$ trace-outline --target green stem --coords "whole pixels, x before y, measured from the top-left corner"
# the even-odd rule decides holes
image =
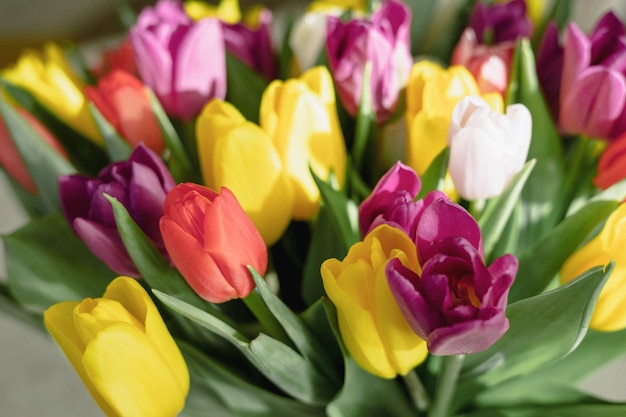
[[[476,199],[478,200],[474,200],[470,201],[469,208],[469,212],[477,222],[480,218],[485,208],[487,200],[485,199]]]
[[[428,414],[428,417],[449,417],[452,399],[456,389],[456,385],[465,355],[444,356],[440,374],[437,381],[434,400]]]
[[[247,297],[242,298],[243,301],[248,308],[267,332],[270,335],[276,339],[290,345],[292,344],[288,336],[278,321],[268,308],[262,299],[257,290],[253,290]]]
[[[403,377],[405,384],[414,404],[418,411],[422,412],[427,410],[430,402],[430,399],[427,392],[415,370],[413,370]]]

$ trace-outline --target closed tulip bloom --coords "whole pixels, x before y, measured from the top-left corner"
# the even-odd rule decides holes
[[[604,286],[597,301],[590,324],[590,328],[601,331],[614,331],[626,329],[626,316],[623,305],[626,301],[626,253],[624,249],[626,245],[626,204],[622,203],[608,218],[600,233],[569,257],[561,269],[560,278],[562,284],[569,282],[592,267],[607,265],[614,260],[614,268],[608,280]]]
[[[332,16],[327,17],[327,34],[326,47],[329,64],[342,104],[352,116],[356,116],[361,98],[363,72],[366,64],[370,62],[372,66],[370,85],[374,110],[379,123],[388,120],[395,111],[400,91],[405,87],[412,63],[412,57],[410,51],[410,29],[411,15],[408,7],[396,0],[388,0],[368,19],[353,19],[345,24],[340,18]]]
[[[158,154],[163,152],[165,145],[160,126],[152,110],[148,93],[141,81],[129,73],[122,70],[114,70],[99,80],[96,87],[87,87],[85,91],[88,98],[92,101],[99,111],[124,139],[134,148],[140,143],[144,143],[149,148]]]
[[[441,356],[476,353],[487,349],[508,330],[509,322],[505,315],[508,293],[517,271],[517,259],[511,255],[505,255],[495,260],[488,268],[485,264],[480,229],[473,218],[461,206],[441,198],[425,208],[417,227],[417,248],[421,269],[411,268],[394,259],[386,266],[386,273],[390,288],[407,320],[417,335],[426,340],[429,352]]]
[[[609,12],[602,17],[596,25],[590,36],[585,35],[574,22],[567,26],[562,47],[558,45],[558,32],[555,27],[547,31],[538,54],[537,69],[545,95],[558,93],[559,100],[557,109],[559,128],[566,134],[581,134],[591,137],[612,140],[626,131],[626,29],[615,13]],[[560,73],[560,84],[557,89],[553,84],[559,80]],[[553,65],[542,65],[546,62]]]
[[[102,138],[88,108],[88,102],[84,94],[85,83],[72,69],[62,49],[54,43],[49,43],[44,46],[43,54],[33,50],[27,50],[22,54],[14,67],[4,70],[1,75],[8,81],[29,91],[36,99],[40,103],[54,114],[61,120],[89,139],[97,143],[102,143]]]
[[[532,133],[532,119],[529,111],[523,104],[514,104],[507,107],[506,114],[494,112],[484,100],[477,96],[469,96],[462,99],[454,109],[448,133],[448,140],[450,149],[449,170],[456,189],[460,196],[468,200],[484,199],[497,196],[502,192],[512,177],[522,169],[527,157]]]
[[[365,236],[380,224],[387,224],[402,230],[413,240],[416,236],[417,223],[424,208],[433,201],[440,198],[448,198],[445,194],[439,191],[432,191],[423,199],[415,200],[421,188],[421,181],[415,172],[409,167],[398,161],[388,172],[383,175],[372,192],[359,206],[359,219],[361,234]]]
[[[293,198],[292,185],[277,151],[269,136],[259,126],[247,121],[235,107],[229,103],[217,99],[210,102],[200,115],[196,123],[196,134],[204,184],[211,189],[226,187],[232,191],[243,208],[258,229],[268,246],[276,242],[283,234],[290,222],[293,209]]]
[[[488,5],[484,2],[480,1],[476,3],[469,20],[468,27],[472,28],[477,35],[477,39],[480,44],[497,44],[508,41],[514,41],[518,38],[523,37],[529,38],[533,28],[533,24],[531,20],[527,15],[527,9],[526,0],[511,0],[498,4]]]
[[[161,416],[174,417],[183,409],[189,388],[189,377],[188,370],[182,355],[150,297],[137,281],[128,277],[117,277],[108,287],[102,298],[88,298],[80,302],[64,302],[51,306],[44,314],[45,327],[61,348],[97,404],[107,417]]]
[[[194,291],[205,300],[215,303],[222,303],[233,299],[245,297],[256,287],[247,265],[252,266],[261,276],[265,273],[268,260],[267,249],[262,237],[233,194],[228,188],[223,187],[219,194],[211,189],[192,183],[183,183],[175,187],[167,196],[164,206],[164,214],[160,222],[160,227],[166,247],[174,264]]]
[[[419,269],[416,255],[415,246],[409,237],[400,230],[388,225],[381,225],[368,234],[363,241],[352,246],[343,260],[333,259],[326,260],[321,267],[321,273],[326,293],[337,309],[339,330],[344,343],[357,364],[367,371],[383,378],[392,378],[398,375],[405,375],[424,360],[426,355],[425,343],[411,329],[399,308],[389,288],[385,275],[385,267],[392,258],[408,268]]]
[[[320,195],[309,169],[314,171],[318,177],[327,180],[332,172],[341,186],[344,182],[346,167],[346,149],[342,131],[338,120],[334,90],[331,76],[326,68],[320,66],[307,71],[299,78],[285,81],[275,80],[266,89],[261,100],[260,113],[260,127],[267,132],[275,146],[292,183],[294,192],[294,203],[293,218],[299,220],[309,220],[317,214],[320,203]]]
[[[408,137],[407,142],[407,164],[413,168],[419,175],[423,175],[433,160],[447,145],[448,129],[454,108],[463,97],[471,95],[481,95],[479,88],[471,73],[464,66],[451,66],[447,70],[434,63],[426,61],[420,61],[413,66],[406,91],[407,103],[406,113]],[[489,93],[482,96],[490,105],[493,110],[501,112],[503,108],[503,101],[501,95],[497,93]]]
[[[601,189],[606,189],[615,184],[626,177],[626,132],[621,136],[610,142],[599,158],[597,166],[597,174],[593,180],[594,185]]]
[[[95,179],[78,174],[59,177],[59,191],[64,215],[74,231],[85,243],[92,252],[117,273],[134,277],[140,276],[125,247],[118,232],[113,211],[110,202],[105,198],[104,194],[114,197],[127,209],[131,217],[163,254],[167,256],[159,228],[159,220],[163,214],[163,204],[167,193],[176,185],[162,159],[140,143],[127,160],[111,164],[103,169]]]
[[[9,131],[2,117],[0,117],[0,168],[4,169],[8,175],[30,194],[36,194],[38,190],[34,182],[32,177],[23,161],[15,142],[20,137],[13,137]],[[33,116],[22,108],[15,109],[35,131],[44,142],[67,159],[67,154],[58,141],[46,127]]]
[[[226,71],[223,32],[219,20],[209,18],[194,22],[185,12],[182,3],[172,0],[161,0],[153,7],[147,7],[140,13],[136,24],[130,29],[130,36],[134,51],[139,72],[144,83],[153,90],[168,114],[183,120],[192,120],[211,98],[224,98],[226,93]]]

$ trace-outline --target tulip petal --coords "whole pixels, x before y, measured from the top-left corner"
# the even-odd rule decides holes
[[[475,320],[458,323],[451,326],[437,328],[430,333],[428,339],[428,350],[433,354],[441,356],[445,356],[479,352],[487,349],[505,333],[509,327],[509,322],[503,312],[486,320]]]
[[[183,407],[188,388],[181,386],[166,364],[167,358],[163,357],[146,335],[134,326],[124,323],[111,325],[90,342],[83,355],[83,364],[89,378],[106,403],[114,410],[113,416],[176,416]]]
[[[562,107],[573,87],[577,86],[577,80],[583,70],[587,68],[591,62],[591,44],[584,33],[578,27],[575,23],[570,23],[566,29],[563,67],[560,90],[560,102]]]

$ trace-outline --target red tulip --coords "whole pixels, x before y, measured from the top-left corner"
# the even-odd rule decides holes
[[[159,124],[151,109],[148,93],[141,81],[126,71],[120,70],[114,70],[99,80],[97,87],[87,87],[85,93],[107,120],[126,141],[134,148],[142,141],[150,149],[159,154],[164,150],[164,142]]]
[[[160,227],[166,248],[174,264],[195,292],[204,299],[210,302],[219,303],[247,296],[256,286],[246,265],[252,266],[261,276],[265,273],[268,259],[267,248],[262,237],[233,194],[228,188],[222,187],[219,194],[209,188],[193,183],[178,184],[167,196],[164,205],[164,215],[160,221]]]
[[[18,184],[28,192],[32,194],[37,193],[37,188],[29,172],[22,159],[14,140],[19,140],[19,138],[13,138],[8,130],[2,117],[0,117],[0,167],[4,169],[10,177],[14,179]],[[37,119],[29,113],[21,108],[17,108],[16,110],[45,142],[61,155],[67,158],[67,154],[57,140],[47,128]]]

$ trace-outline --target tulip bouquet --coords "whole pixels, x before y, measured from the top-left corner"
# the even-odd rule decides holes
[[[242,13],[236,0],[212,5],[199,1],[158,0],[154,5],[124,17],[129,30],[93,63],[79,49],[50,43],[40,51],[25,51],[15,64],[0,71],[0,164],[31,220],[23,227],[2,237],[7,257],[7,278],[0,282],[0,311],[46,330],[60,347],[103,412],[109,416],[399,416],[457,417],[624,416],[626,405],[598,398],[579,388],[586,376],[626,353],[626,204],[626,26],[612,11],[603,16],[589,34],[568,19],[571,1],[409,1],[317,0],[275,20],[270,9],[257,5]]]

